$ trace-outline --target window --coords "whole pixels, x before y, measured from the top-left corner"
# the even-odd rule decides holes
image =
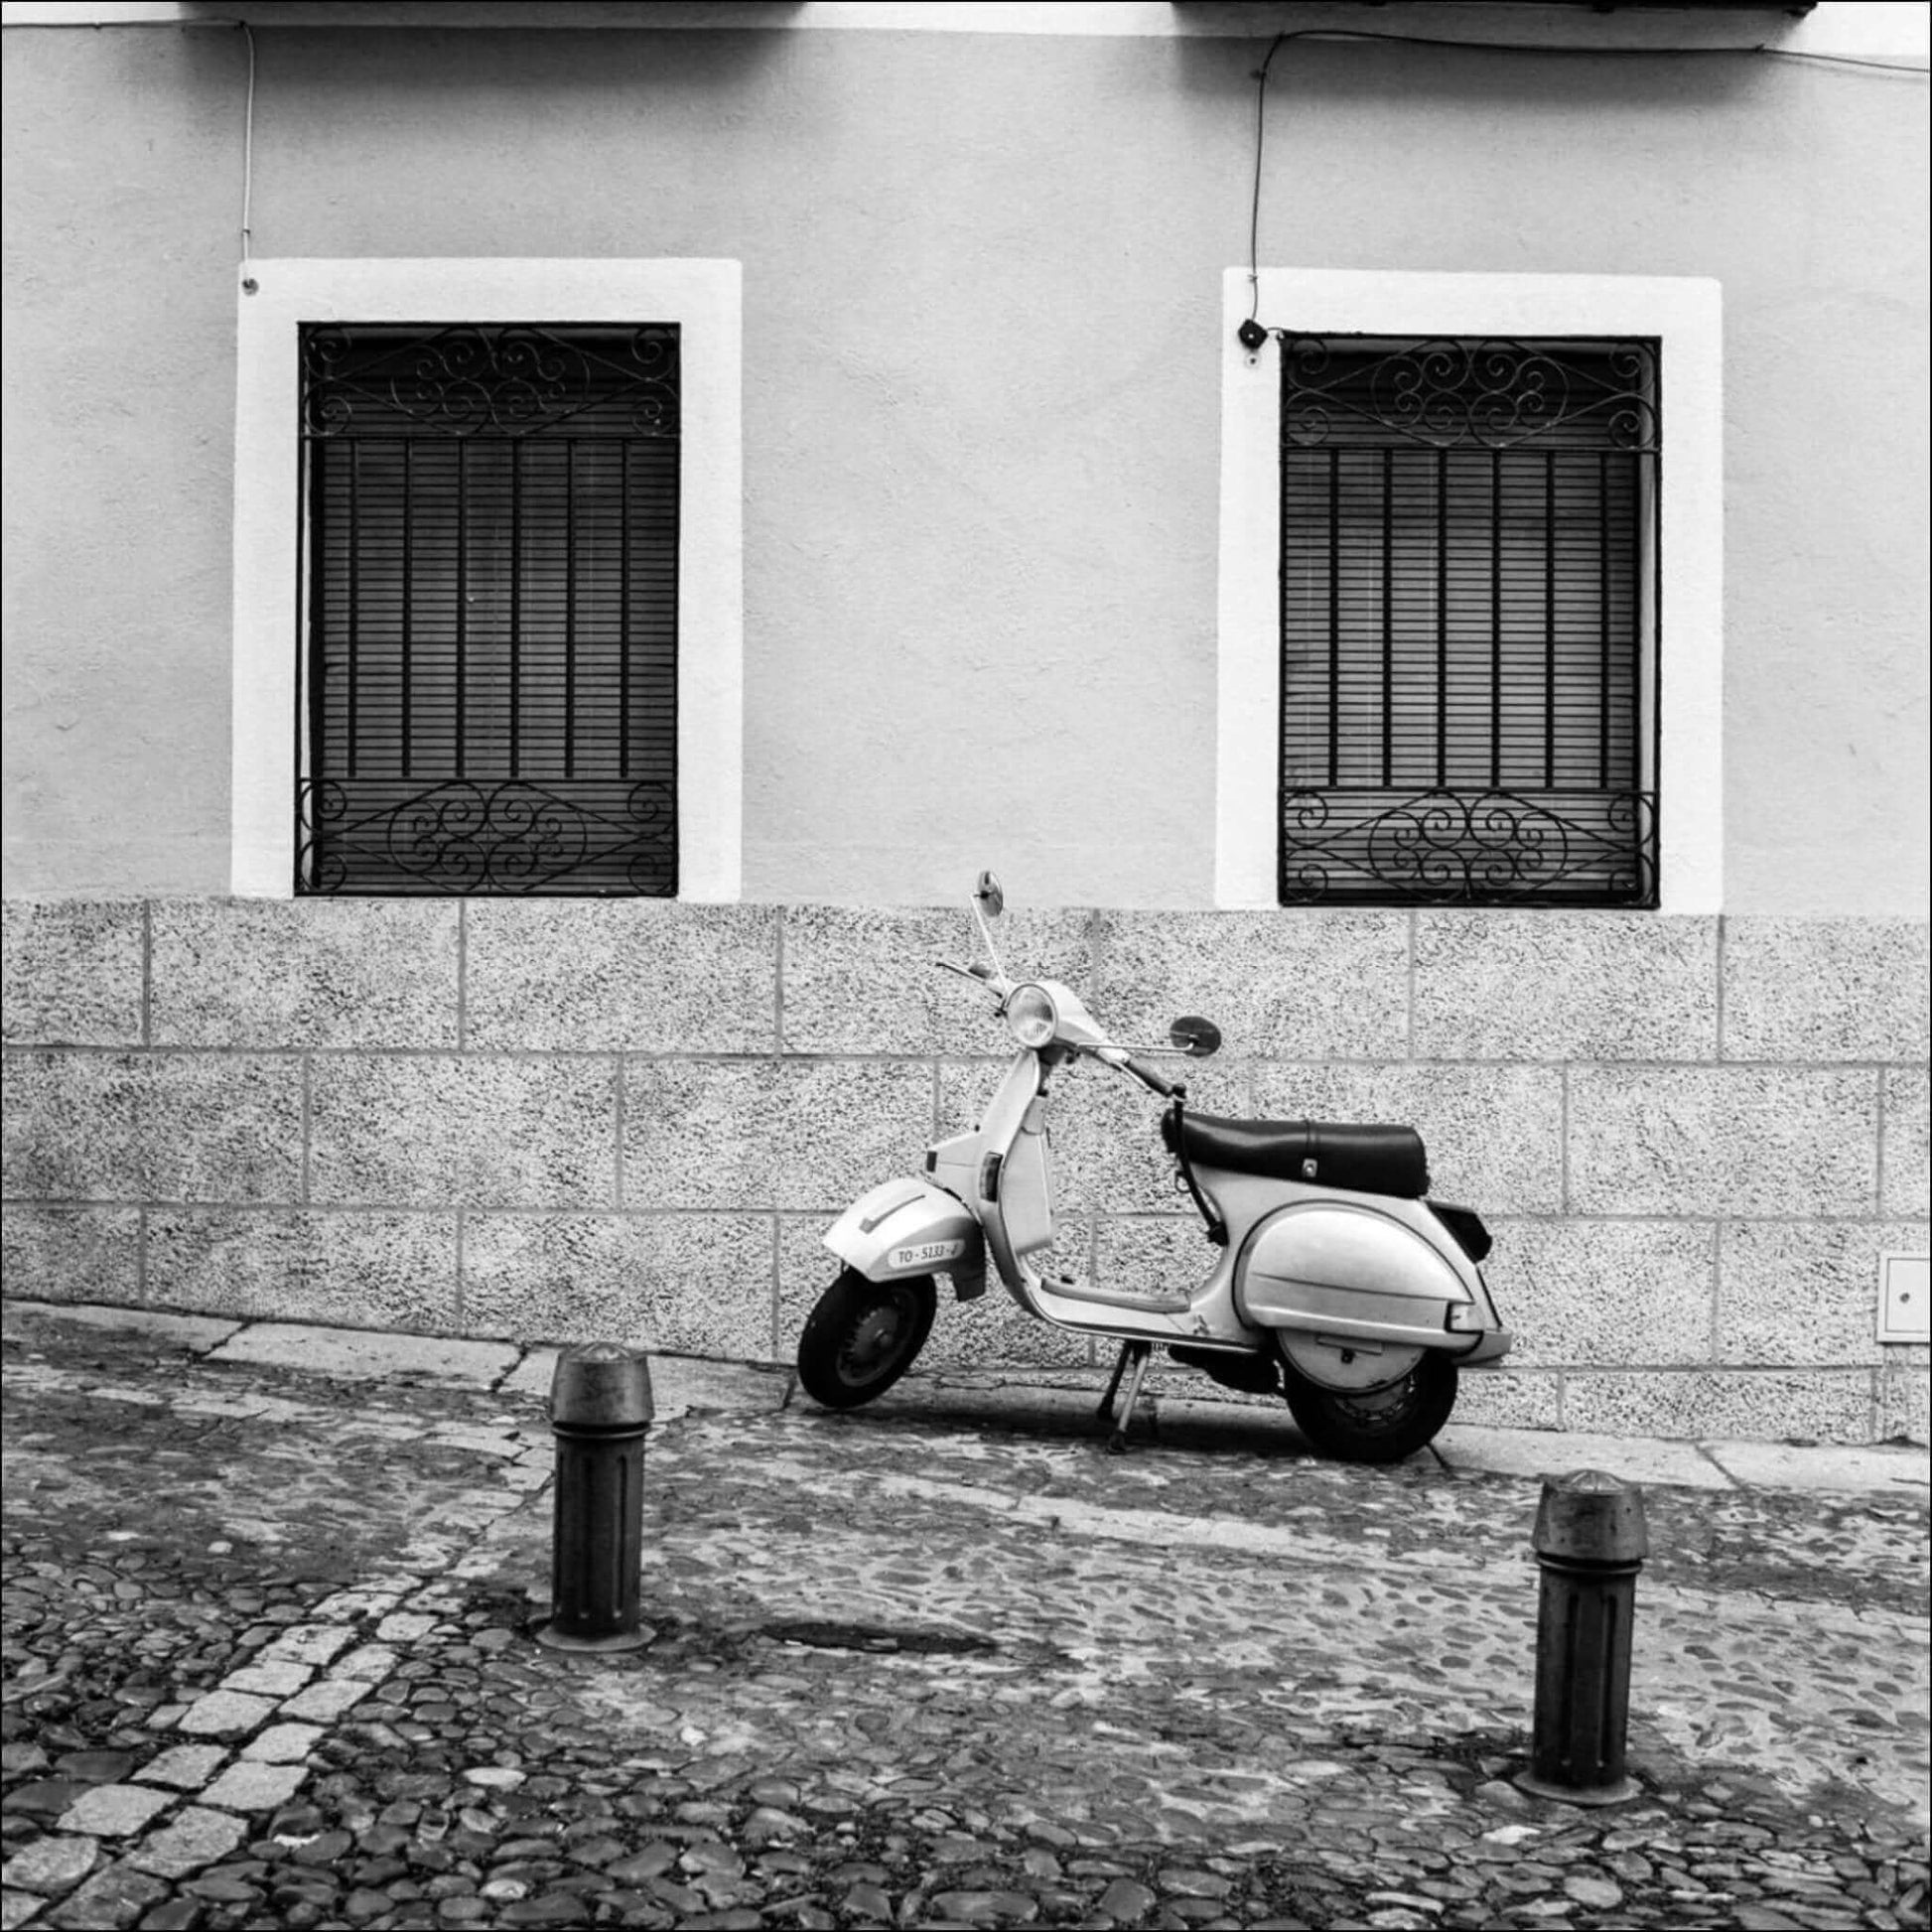
[[[308,562],[295,890],[299,893],[676,894],[678,331],[674,325],[571,327],[355,325],[309,324],[301,333]]]
[[[1655,905],[1657,802],[1650,727],[1658,358],[1656,343],[1375,338],[1281,336],[1281,815],[1278,894],[1283,902]]]
[[[255,259],[237,297],[232,865],[236,895],[592,894],[730,900],[740,896],[742,801],[741,273],[732,261]]]
[[[1215,897],[1220,905],[1609,906],[1703,913],[1722,909],[1722,356],[1717,285],[1685,279],[1271,270],[1225,277]],[[1252,351],[1235,335],[1252,313],[1268,332]]]

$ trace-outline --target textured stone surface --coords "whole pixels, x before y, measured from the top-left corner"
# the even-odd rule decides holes
[[[308,897],[289,899],[157,900],[152,911],[152,1036],[156,1044],[262,1047],[451,1048],[457,1044],[459,909],[454,902]]]
[[[249,1201],[297,1199],[301,1173],[301,1067],[293,1057],[199,1054],[136,1054],[27,1051],[10,1056],[4,1085],[6,1189],[9,1195],[51,1199]]]
[[[0,916],[0,1036],[8,1043],[133,1044],[143,1039],[143,905],[134,901],[8,899]]]
[[[703,905],[628,898],[621,902],[474,900],[466,906],[466,1044],[473,1049],[628,1050],[669,1053],[769,1052],[776,1046],[777,907],[750,905]]]
[[[515,1361],[515,1351],[504,1344],[380,1330],[363,1333],[260,1321],[246,1327],[212,1353],[211,1360],[307,1367],[319,1372],[347,1377],[406,1375],[488,1384],[507,1372]],[[283,1638],[264,1657],[286,1654]]]
[[[1811,1370],[1712,1371],[1665,1374],[1619,1373],[1573,1373],[1565,1377],[1563,1420],[1566,1429],[1686,1439],[1794,1440],[1862,1445],[1872,1440],[1872,1371],[1867,1369]]]
[[[1378,1065],[1257,1065],[1254,1082],[1256,1113],[1266,1118],[1404,1124],[1418,1129],[1427,1148],[1432,1193],[1445,1200],[1467,1203],[1483,1215],[1555,1212],[1564,1206],[1562,1077],[1557,1068],[1537,1066]]]
[[[559,1341],[610,1339],[649,1348],[746,1360],[768,1359],[772,1348],[773,1231],[769,1214],[691,1213],[624,1216],[480,1214],[467,1217],[465,1236],[465,1319],[471,1332]]]
[[[148,1301],[166,1307],[368,1327],[446,1331],[457,1327],[455,1213],[425,1213],[163,1209],[149,1214],[147,1237]]]
[[[626,1207],[839,1208],[880,1181],[919,1170],[932,1132],[932,1069],[918,1062],[796,1059],[779,1061],[627,1061],[624,1070],[623,1200]]]
[[[185,1876],[227,1856],[245,1836],[244,1822],[230,1814],[190,1806],[130,1856],[129,1862],[140,1868],[167,1877]]]
[[[1575,1068],[1570,1075],[1569,1183],[1573,1212],[1695,1216],[1869,1214],[1875,1200],[1877,1080],[1875,1072],[1755,1067],[1626,1068]]]
[[[274,1700],[240,1692],[214,1691],[198,1698],[183,1715],[178,1727],[189,1735],[217,1736],[248,1731],[264,1722],[274,1710]]]
[[[1503,1319],[1518,1338],[1508,1361],[1515,1367],[1579,1364],[1680,1364],[1712,1361],[1716,1245],[1714,1226],[1700,1222],[1495,1219],[1488,1222],[1496,1244],[1482,1269]]]
[[[0,1868],[0,1884],[44,1895],[57,1895],[67,1892],[88,1875],[98,1859],[98,1840],[84,1834],[56,1834],[36,1840]]]
[[[1923,922],[1890,918],[1796,918],[1731,916],[1725,928],[1723,1055],[1728,1059],[1793,1060],[1924,1060],[1928,1050],[1928,928]]]
[[[1875,1433],[1880,1442],[1902,1440],[1923,1446],[1932,1439],[1932,1350],[1922,1345],[1886,1348],[1878,1384],[1879,1415]]]
[[[460,1058],[440,1056],[319,1058],[312,1069],[310,1198],[331,1203],[561,1207],[611,1204],[615,1188],[617,1078],[615,1063],[604,1059]]]
[[[1665,918],[1653,913],[1548,911],[1515,913],[1492,911],[1459,913],[1424,911],[1416,916],[1415,1052],[1424,1058],[1533,1060],[1702,1059],[1715,1058],[1718,1021],[1718,921],[1711,917]]]
[[[138,1833],[156,1813],[174,1801],[169,1793],[135,1785],[110,1783],[94,1786],[81,1793],[59,1820],[61,1830],[102,1838],[122,1838]]]
[[[1409,918],[1401,912],[1292,911],[1254,913],[1107,912],[1099,920],[1095,1011],[1117,1039],[1163,1041],[1172,1019],[1182,1012],[1203,1014],[1221,1027],[1228,1054],[1399,1058],[1408,1048]]]
[[[1461,1372],[1454,1414],[1456,1421],[1501,1429],[1555,1431],[1562,1425],[1562,1380],[1556,1373],[1531,1370],[1516,1372],[1514,1350],[1502,1367]],[[1520,1326],[1520,1317],[1506,1305],[1500,1310],[1506,1325]]]
[[[1726,1473],[1694,1444],[1530,1430],[1488,1428],[1452,1422],[1437,1437],[1434,1448],[1449,1468],[1537,1478],[1580,1468],[1605,1468],[1628,1482],[1721,1490],[1730,1485]]]
[[[231,1765],[202,1794],[207,1804],[240,1812],[263,1811],[288,1802],[305,1781],[309,1772],[303,1766],[241,1762]]]
[[[1724,1362],[1765,1364],[1875,1364],[1882,1356],[1875,1334],[1881,1253],[1924,1247],[1925,1231],[1921,1225],[1898,1222],[1764,1221],[1723,1224],[1719,1255],[1718,1355]]]
[[[1922,1069],[1893,1068],[1885,1070],[1882,1089],[1883,1125],[1881,1207],[1886,1214],[1926,1216],[1932,1209],[1932,1133],[1928,1132],[1928,1074]]]
[[[956,908],[863,909],[824,905],[788,906],[783,915],[783,1038],[788,1053],[999,1053],[1008,1037],[986,991],[931,965],[937,955],[961,965],[987,960],[972,917],[964,904]],[[1085,999],[1092,994],[1091,915],[1078,911],[1020,913],[1006,915],[995,927],[995,941],[1010,976],[1059,980]]]
[[[61,1208],[10,1202],[0,1220],[0,1270],[10,1294],[57,1302],[70,1301],[133,1304],[141,1299],[140,1211],[133,1207]]]

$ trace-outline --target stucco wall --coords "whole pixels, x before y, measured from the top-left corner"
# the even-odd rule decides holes
[[[925,960],[970,945],[962,912],[780,905],[58,901],[12,904],[5,923],[6,1284],[18,1295],[484,1335],[626,1338],[669,1351],[788,1360],[805,1313],[835,1267],[818,1242],[833,1213],[870,1184],[915,1169],[929,1139],[967,1126],[998,1073],[1005,1033]],[[1927,1350],[1876,1344],[1877,1257],[1927,1246],[1926,927],[1914,922],[1583,914],[1202,914],[1067,909],[1011,918],[1005,952],[1080,987],[1123,1037],[1150,1037],[1175,1010],[1206,1011],[1226,1029],[1224,1056],[1188,1070],[1194,1102],[1208,1112],[1414,1121],[1426,1136],[1437,1196],[1475,1205],[1497,1236],[1486,1273],[1520,1344],[1504,1371],[1464,1377],[1463,1419],[1557,1428],[1860,1442],[1927,1431]],[[1211,1254],[1160,1149],[1153,1102],[1093,1067],[1063,1080],[1053,1119],[1063,1217],[1055,1261],[1117,1288],[1197,1280]],[[998,1290],[970,1307],[942,1306],[930,1362],[1086,1363],[1087,1342],[1025,1320]]]
[[[1212,902],[1219,280],[1246,252],[1256,42],[915,34],[319,31],[259,30],[252,215],[258,254],[729,256],[745,264],[745,896],[896,904],[941,900],[990,858],[1034,903],[1197,907]],[[1925,915],[1925,124],[1919,83],[1771,62],[1522,60],[1299,43],[1275,63],[1261,236],[1263,260],[1301,266],[1713,276],[1724,282],[1726,323],[1726,906],[1744,914]],[[234,270],[246,51],[238,34],[216,28],[7,32],[7,889],[15,894],[163,897],[226,891]]]

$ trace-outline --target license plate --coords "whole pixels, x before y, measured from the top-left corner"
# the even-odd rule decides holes
[[[957,1258],[964,1254],[967,1245],[964,1239],[952,1239],[905,1246],[892,1250],[888,1256],[889,1265],[895,1268],[932,1267]]]

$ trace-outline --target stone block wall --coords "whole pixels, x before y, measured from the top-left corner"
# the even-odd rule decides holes
[[[969,987],[926,964],[971,949],[964,910],[601,902],[170,901],[9,901],[5,921],[5,1267],[15,1295],[487,1336],[629,1339],[665,1351],[782,1360],[833,1266],[818,1237],[843,1202],[969,1120],[1003,1064],[1003,1035]],[[1861,1442],[1927,1433],[1927,1351],[1875,1342],[1878,1256],[1927,1249],[1927,929],[1917,922],[1559,913],[1064,911],[1010,916],[1001,933],[1008,962],[1075,985],[1123,1039],[1156,1040],[1179,1010],[1215,1017],[1227,1048],[1188,1076],[1207,1112],[1413,1121],[1428,1141],[1437,1194],[1477,1206],[1497,1236],[1487,1274],[1520,1343],[1504,1371],[1465,1377],[1461,1419],[1582,1430]],[[1131,1084],[1088,1066],[1065,1082],[1055,1114],[1064,1263],[1118,1286],[1150,1286],[1205,1267],[1205,1245],[1157,1141],[1155,1104]],[[929,1364],[1088,1364],[1088,1343],[1028,1321],[996,1295],[940,1313]]]

